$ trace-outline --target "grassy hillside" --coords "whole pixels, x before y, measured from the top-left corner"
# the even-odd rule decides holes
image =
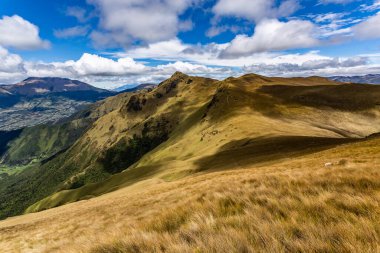
[[[341,109],[352,101],[338,101],[339,106],[327,104],[331,96],[339,97],[340,89],[366,89],[369,98],[380,88],[375,86],[346,86],[318,78],[303,79],[305,78],[288,79],[278,78],[270,79],[255,75],[247,75],[237,79],[231,78],[221,82],[212,81],[212,85],[205,85],[201,92],[199,85],[192,83],[188,84],[190,77],[178,74],[147,95],[153,96],[153,102],[157,99],[156,94],[163,93],[180,79],[179,90],[160,106],[150,109],[149,102],[138,111],[125,111],[125,107],[120,110],[121,114],[126,113],[127,119],[118,119],[119,115],[107,115],[96,122],[91,130],[86,133],[86,143],[94,140],[99,149],[105,150],[115,161],[106,165],[110,165],[113,173],[129,168],[123,172],[113,176],[105,181],[92,181],[87,185],[77,189],[68,189],[57,192],[29,207],[26,212],[42,210],[67,203],[100,195],[132,184],[148,178],[156,178],[171,181],[202,171],[230,169],[246,164],[254,164],[307,154],[332,147],[350,141],[354,138],[361,138],[380,131],[380,117],[377,102],[369,99],[368,107],[353,111]],[[127,120],[142,120],[145,126],[163,112],[168,122],[178,122],[175,127],[157,136],[164,136],[168,135],[168,139],[151,152],[147,153],[141,160],[136,159],[126,163],[122,158],[127,159],[134,156],[129,153],[127,146],[120,148],[119,138],[136,134],[133,130],[124,132],[118,130],[128,125]],[[320,96],[320,104],[302,104],[296,101],[288,101],[276,95],[278,87],[284,87],[291,90],[294,97]],[[108,142],[114,139],[114,144],[108,149]],[[315,91],[310,96],[304,89]],[[182,113],[184,115],[180,121],[176,117]],[[316,81],[323,86],[311,85]],[[339,90],[331,93],[330,87]],[[356,99],[351,91],[351,100]],[[191,106],[184,106],[184,103],[191,103]],[[145,113],[151,117],[146,120]],[[200,94],[207,94],[201,99]],[[131,106],[131,99],[126,107]],[[119,122],[126,125],[118,126]],[[108,125],[114,131],[109,131]],[[270,95],[268,90],[275,93]],[[105,165],[105,171],[109,171]]]
[[[239,158],[233,169],[211,172],[204,171],[169,183],[162,179],[149,179],[93,199],[74,203],[57,208],[10,219],[0,222],[0,246],[4,252],[198,252],[376,252],[380,246],[379,207],[380,197],[380,138],[375,137],[336,146],[323,151],[256,164],[244,163],[244,159]],[[230,164],[230,158],[222,156],[219,163]]]
[[[255,75],[250,75],[218,81],[177,73],[151,91],[143,91],[111,98],[106,102],[115,105],[114,110],[106,111],[92,124],[79,140],[65,152],[47,161],[41,166],[26,171],[7,180],[0,189],[1,217],[28,212],[35,212],[68,203],[91,198],[147,180],[170,182],[199,173],[236,169],[248,166],[261,166],[265,164],[278,163],[289,158],[296,158],[352,142],[380,131],[380,115],[378,98],[380,87],[368,85],[349,85],[337,83],[319,77],[303,78],[271,78]],[[361,107],[351,107],[356,100],[363,102]]]
[[[190,78],[179,73],[171,79],[163,83],[155,90],[151,92],[144,91],[122,94],[107,100],[96,108],[92,113],[99,118],[75,144],[65,152],[52,159],[46,160],[43,164],[18,175],[7,179],[0,188],[0,217],[4,217],[22,212],[31,204],[55,192],[71,189],[76,189],[89,184],[103,181],[113,174],[119,172],[135,162],[143,155],[167,139],[168,134],[175,128],[176,124],[194,110],[194,106],[198,106],[199,100],[208,101],[216,87],[208,84],[214,80],[198,78]],[[194,82],[193,88],[185,92],[201,92],[197,100],[177,99],[177,91],[186,89],[190,82]]]
[[[28,164],[34,161],[38,162],[52,157],[73,145],[86,131],[92,123],[102,116],[120,108],[121,102],[130,95],[125,93],[96,103],[77,113],[54,124],[46,124],[10,132],[2,132],[8,136],[14,136],[11,139],[3,137],[0,146],[3,147],[1,155],[2,158],[1,165],[10,167]]]

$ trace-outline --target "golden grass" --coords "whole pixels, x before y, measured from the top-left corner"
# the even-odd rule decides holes
[[[208,185],[209,191],[205,193],[194,192],[195,197],[173,209],[165,210],[157,217],[148,222],[139,225],[134,229],[128,229],[117,237],[108,242],[90,248],[90,252],[378,252],[380,231],[379,217],[379,198],[374,196],[380,190],[379,175],[375,178],[364,171],[351,171],[352,175],[346,176],[344,169],[336,169],[337,177],[331,177],[331,172],[308,173],[307,175],[296,175],[285,172],[265,175],[246,175],[248,179],[242,179],[241,175],[236,178],[232,174],[216,187]]]
[[[153,98],[141,114],[123,114],[124,106],[99,119],[77,144],[73,150],[80,154],[84,147],[89,148],[111,145],[113,141],[131,133],[124,131],[127,126],[141,121],[143,117],[170,115],[177,126],[167,141],[146,155],[131,167],[103,182],[68,191],[58,192],[35,204],[27,211],[35,211],[103,194],[99,197],[70,204],[57,208],[13,218],[0,222],[0,252],[365,252],[380,252],[380,137],[348,144],[341,144],[352,139],[346,137],[363,137],[379,131],[380,119],[377,107],[363,111],[346,111],[287,103],[278,98],[257,91],[263,83],[269,85],[265,77],[250,75],[238,79],[228,79],[217,84],[210,80],[195,80],[191,86],[181,85],[177,91],[160,103]],[[290,79],[295,84],[312,85],[315,79]],[[289,84],[289,79],[272,79],[269,84]],[[161,85],[157,91],[163,93],[167,85]],[[81,146],[82,142],[96,145]],[[323,138],[333,141],[324,144]],[[153,93],[144,95],[155,97]]]
[[[277,163],[243,169],[194,175],[174,182],[166,182],[155,180],[143,181],[136,185],[86,201],[82,201],[42,212],[14,218],[0,222],[0,247],[3,252],[380,252],[380,155],[380,139],[372,139],[354,144],[346,144],[332,149]],[[334,164],[325,168],[325,162]]]

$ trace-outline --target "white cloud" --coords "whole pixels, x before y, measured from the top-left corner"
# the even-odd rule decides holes
[[[129,57],[137,59],[151,59],[169,61],[189,61],[198,64],[216,66],[241,67],[261,63],[267,63],[269,64],[276,63],[296,62],[301,63],[310,60],[315,60],[326,59],[315,51],[313,51],[303,54],[288,54],[268,52],[257,53],[237,58],[220,58],[219,55],[231,44],[217,44],[213,43],[205,45],[194,45],[182,43],[179,39],[175,39],[169,41],[150,44],[148,47],[139,47],[130,49],[124,52],[110,54],[114,57]]]
[[[179,54],[186,49],[191,46],[184,44],[177,38],[166,41],[158,42],[149,44],[145,47],[136,47],[128,49],[126,53],[122,53],[115,55],[118,57],[125,55],[134,58],[152,58],[156,59],[169,60],[180,59],[181,57]]]
[[[190,74],[212,74],[216,72],[219,72],[220,68],[213,68],[198,64],[194,64],[187,62],[178,61],[176,62],[163,65],[159,65],[155,68],[158,70],[162,70],[163,72],[164,73],[169,75],[172,74],[177,71]]]
[[[136,62],[131,58],[121,58],[116,61],[111,59],[105,58],[97,55],[89,54],[85,53],[79,60],[75,62],[72,66],[74,68],[78,75],[84,76],[93,75],[108,76],[123,75],[140,73],[147,69],[145,65]]]
[[[355,1],[359,1],[357,0],[320,0],[320,4],[347,4]]]
[[[10,54],[6,49],[0,48],[0,83],[15,83],[27,77],[32,76],[40,77],[51,76],[78,79],[92,84],[99,87],[108,88],[113,88],[127,84],[137,84],[145,82],[159,82],[169,77],[176,71],[180,71],[189,74],[204,76],[220,76],[225,77],[225,75],[232,74],[231,69],[227,68],[210,67],[200,64],[194,64],[187,62],[177,61],[173,63],[168,63],[152,67],[136,61],[129,57],[122,57],[116,60],[91,54],[84,53],[78,61],[54,62],[47,63],[45,62],[33,62],[23,61],[19,55]]]
[[[264,19],[271,18],[285,17],[292,14],[299,9],[299,5],[298,1],[294,0],[288,0],[284,1],[278,6],[276,6],[276,1],[272,0],[233,0],[235,1],[227,0],[219,0],[213,8],[213,12],[218,16],[226,16],[243,18],[257,22],[258,22]]]
[[[25,71],[23,66],[23,62],[22,58],[18,55],[9,53],[6,49],[0,46],[0,84],[12,82],[13,80],[17,80],[20,79]]]
[[[363,4],[360,6],[362,11],[374,11],[380,9],[380,0],[376,0],[372,3],[374,4]]]
[[[350,13],[345,12],[341,13],[336,13],[330,12],[328,13],[316,14],[312,14],[305,16],[310,20],[314,22],[318,25],[318,33],[321,38],[328,38],[336,41],[337,39],[341,41],[348,40],[343,36],[348,36],[348,37],[352,35],[351,26],[361,22],[362,20],[356,17],[350,17]]]
[[[229,31],[235,34],[236,34],[239,32],[244,32],[249,30],[247,26],[228,25],[223,25],[215,26],[216,25],[212,26],[207,30],[206,35],[207,37],[212,38],[227,31]]]
[[[111,46],[121,46],[125,47],[131,44],[131,42],[136,40],[146,42],[157,42],[175,38],[178,32],[182,29],[191,29],[191,22],[184,23],[180,21],[178,16],[186,10],[195,0],[105,0],[88,0],[88,2],[95,5],[98,9],[100,13],[100,29],[91,35],[95,45],[104,47]]]
[[[375,15],[360,23],[352,28],[352,30],[356,38],[361,39],[369,39],[380,38],[380,12]]]
[[[60,29],[54,30],[54,35],[58,38],[66,38],[75,37],[86,36],[88,33],[90,28],[88,27],[90,26],[75,26],[70,28]]]
[[[249,55],[260,52],[282,50],[298,48],[305,48],[315,46],[319,44],[319,41],[314,37],[314,33],[317,27],[312,23],[308,21],[298,20],[292,20],[287,22],[283,22],[273,19],[268,20],[264,20],[258,24],[255,28],[254,34],[250,37],[246,35],[238,35],[222,53],[222,57],[231,58]]]
[[[22,58],[18,55],[14,54],[10,54],[4,47],[3,49],[0,45],[0,72],[7,73],[11,73],[20,72],[18,71],[22,70],[22,62],[23,62]]]
[[[84,23],[88,21],[89,19],[93,17],[93,15],[88,13],[87,14],[87,10],[77,6],[70,6],[66,9],[65,13],[68,17],[69,16],[76,18],[80,23]]]
[[[114,88],[127,84],[136,84],[150,82],[157,83],[169,77],[177,70],[191,75],[204,76],[219,79],[223,79],[229,76],[238,76],[245,72],[254,72],[265,75],[278,76],[336,75],[340,73],[344,75],[374,73],[380,71],[379,64],[372,60],[379,56],[367,56],[347,58],[333,58],[321,55],[317,50],[302,54],[258,53],[251,56],[237,59],[221,59],[217,57],[221,45],[209,45],[209,48],[189,46],[175,41],[167,42],[165,47],[156,46],[152,52],[157,56],[174,59],[177,51],[183,60],[178,60],[164,63],[157,66],[150,66],[146,63],[138,61],[129,56],[120,56],[117,60],[92,54],[83,54],[81,58],[75,61],[55,62],[35,62],[25,61],[19,56],[8,52],[5,48],[0,48],[0,83],[15,83],[29,76],[35,76],[39,77],[50,76],[63,77],[81,80],[102,88]],[[168,45],[177,45],[177,50],[172,50],[165,54]],[[184,51],[192,52],[194,54],[184,53]]]
[[[319,74],[326,75],[326,73],[323,74],[324,71],[329,71],[334,70],[335,72],[344,71],[347,69],[351,69],[353,68],[367,66],[368,62],[368,57],[354,57],[352,58],[333,58],[317,59],[306,61],[302,63],[292,63],[266,64],[257,64],[242,68],[246,72],[254,72],[272,76],[276,76],[278,75],[282,76],[286,75],[293,76],[297,75],[302,76],[307,76]]]
[[[20,49],[32,49],[45,48],[49,47],[49,42],[42,40],[39,36],[39,28],[35,25],[17,15],[12,16],[3,16],[0,20],[0,45],[4,47],[10,47]]]

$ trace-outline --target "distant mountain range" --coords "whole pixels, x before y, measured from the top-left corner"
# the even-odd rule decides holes
[[[62,78],[49,77],[43,78],[30,77],[21,82],[11,85],[0,85],[0,131],[6,131],[19,129],[49,122],[53,122],[69,116],[86,106],[92,103],[116,94],[115,92],[97,88],[83,82]]]
[[[72,80],[65,78],[50,77],[42,78],[30,77],[21,82],[11,85],[4,85],[0,86],[0,93],[8,96],[13,95],[32,96],[47,95],[45,94],[59,93],[79,91],[95,91],[101,93],[106,93],[110,91],[102,89],[97,88],[90,85],[86,83],[75,80]]]
[[[340,82],[353,83],[375,84],[380,84],[380,74],[368,74],[370,75],[358,76],[336,76],[330,77],[330,79],[336,81]]]
[[[133,92],[145,89],[153,89],[158,85],[150,83],[144,83],[146,84],[141,84],[137,86],[133,87],[130,85],[126,85],[119,87],[115,89],[114,90],[114,91],[119,92]]]

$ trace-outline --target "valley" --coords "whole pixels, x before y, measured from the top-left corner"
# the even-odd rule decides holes
[[[61,78],[29,78],[19,83],[11,85],[4,85],[0,87],[0,131],[9,131],[21,129],[27,127],[49,123],[53,123],[70,116],[76,112],[84,109],[91,104],[95,102],[116,94],[115,92],[99,89],[82,82]]]

